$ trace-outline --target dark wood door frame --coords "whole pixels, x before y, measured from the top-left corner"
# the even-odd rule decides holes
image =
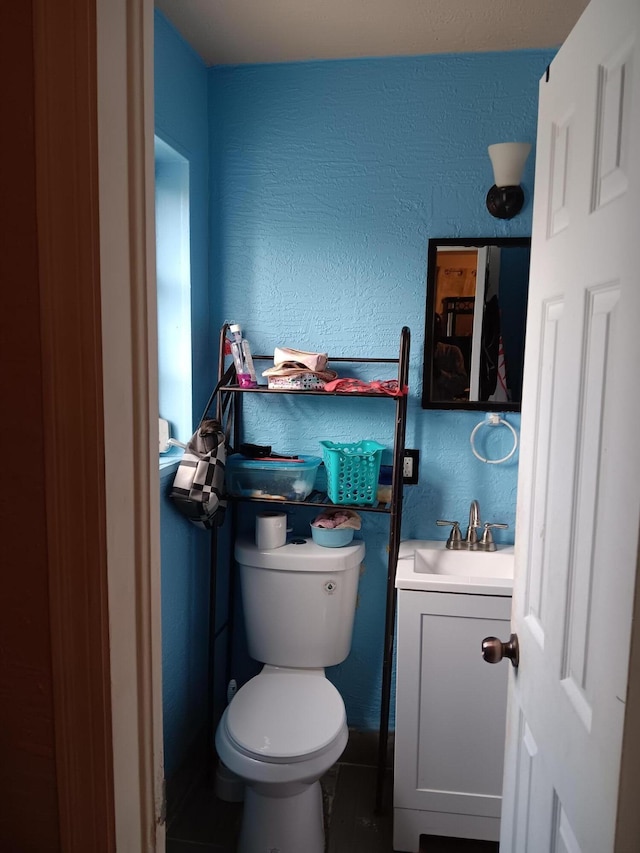
[[[40,276],[44,419],[46,426],[46,492],[53,688],[60,831],[63,850],[115,851],[108,618],[100,288],[100,240],[98,210],[97,59],[96,9],[94,0],[65,0],[55,3],[39,0],[34,4],[36,165]]]
[[[7,171],[2,209],[2,286],[5,297],[2,382],[10,443],[5,444],[2,533],[5,582],[11,591],[12,629],[2,636],[0,685],[12,702],[0,702],[3,760],[14,776],[0,775],[0,798],[13,809],[0,823],[0,848],[29,851],[115,851],[115,841],[108,619],[99,255],[95,0],[35,0],[25,4],[3,4],[0,16],[2,80],[12,97],[3,100],[4,126],[2,159]],[[30,644],[39,663],[21,682],[15,675],[29,665],[25,650]],[[51,809],[43,819],[39,814],[41,794]],[[39,707],[28,704],[33,693],[41,695]],[[44,760],[37,769],[32,762],[37,753]],[[41,728],[34,738],[34,718]]]

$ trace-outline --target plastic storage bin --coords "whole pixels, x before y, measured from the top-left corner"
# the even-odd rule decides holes
[[[390,503],[392,499],[392,484],[393,466],[389,465],[381,465],[379,474],[377,490],[377,500],[382,503]]]
[[[240,454],[232,454],[227,458],[225,471],[226,485],[228,493],[236,496],[299,501],[303,501],[313,489],[317,471],[321,461],[320,457],[299,455],[303,462],[283,461],[267,461],[259,459],[248,459]]]
[[[351,543],[354,537],[355,532],[353,528],[322,528],[311,525],[310,524],[313,542],[323,547],[343,547]]]
[[[342,444],[324,440],[319,442],[323,448],[324,463],[327,471],[327,490],[330,500],[335,504],[364,505],[373,505],[377,499],[377,488],[382,452],[386,448],[376,441],[366,440],[354,443]]]

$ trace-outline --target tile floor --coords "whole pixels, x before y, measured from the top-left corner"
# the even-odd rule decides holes
[[[385,806],[381,815],[374,815],[376,772],[373,766],[339,763],[326,774],[322,781],[327,829],[327,853],[393,853],[392,840],[391,778],[385,786]],[[204,785],[192,793],[168,829],[167,853],[235,853],[242,811],[242,804],[231,804],[217,800],[213,788]],[[494,843],[422,836],[421,853],[498,853],[498,845]]]

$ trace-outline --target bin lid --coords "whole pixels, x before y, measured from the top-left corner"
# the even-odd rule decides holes
[[[267,471],[275,473],[282,470],[293,471],[307,471],[319,467],[322,458],[316,456],[299,454],[299,461],[276,458],[271,459],[257,458],[248,458],[240,454],[232,454],[227,457],[226,463],[227,467],[234,470]]]

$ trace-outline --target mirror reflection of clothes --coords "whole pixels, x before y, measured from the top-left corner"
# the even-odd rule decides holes
[[[465,366],[462,352],[458,346],[437,341],[434,348],[433,367],[434,400],[445,400],[468,399],[469,378]]]
[[[489,400],[496,390],[498,375],[498,366],[500,335],[500,311],[497,296],[494,296],[485,303],[482,330],[482,344],[480,356],[480,364],[479,387],[480,394],[479,399],[483,401]]]

